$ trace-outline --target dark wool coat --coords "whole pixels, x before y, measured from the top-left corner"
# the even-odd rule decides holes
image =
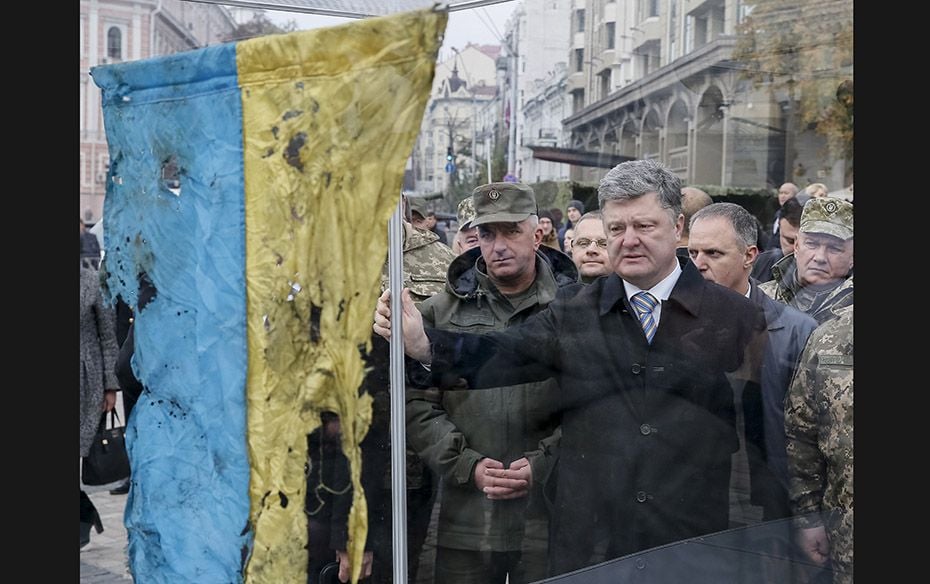
[[[116,342],[115,316],[113,309],[104,305],[97,271],[82,267],[80,275],[80,457],[87,455],[101,418],[104,389],[120,389],[115,373],[115,363],[119,349]]]

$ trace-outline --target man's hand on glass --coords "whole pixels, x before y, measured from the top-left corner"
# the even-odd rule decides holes
[[[829,550],[830,546],[826,533],[825,528],[822,524],[821,526],[800,529],[798,535],[799,545],[806,556],[818,565],[822,566],[826,564],[829,558]]]
[[[411,299],[409,289],[404,288],[402,292],[403,332],[403,338],[406,355],[422,363],[427,364],[431,363],[431,353],[429,340],[424,331],[422,316]],[[391,290],[385,290],[379,297],[374,315],[373,331],[390,342],[391,333],[391,312],[390,308]]]

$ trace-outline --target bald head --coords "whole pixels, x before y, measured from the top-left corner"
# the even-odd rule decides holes
[[[779,187],[778,194],[778,201],[780,207],[789,199],[794,198],[797,194],[799,189],[794,183],[786,182]]]
[[[712,204],[713,200],[707,193],[700,189],[693,187],[687,186],[681,188],[682,200],[682,213],[684,216],[684,226],[679,243],[679,247],[687,247],[689,239],[689,227],[691,219],[696,212],[705,207]]]

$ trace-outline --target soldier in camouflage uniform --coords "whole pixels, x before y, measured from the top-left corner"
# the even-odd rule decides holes
[[[438,236],[432,231],[415,227],[410,222],[404,221],[403,243],[404,287],[410,288],[412,299],[418,303],[443,290],[446,272],[455,255],[448,246],[440,242]],[[388,266],[385,262],[381,277],[381,287],[382,291],[388,288],[389,281]]]
[[[478,246],[479,244],[477,227],[472,226],[472,222],[476,215],[472,197],[468,196],[459,203],[457,211],[457,216],[458,230],[454,238],[452,246],[452,250],[456,255],[460,255],[468,250]]]
[[[816,329],[809,339],[787,396],[785,422],[790,480],[789,495],[802,549],[817,565],[825,565],[829,558],[833,570],[835,583],[853,583],[853,305],[837,310],[837,317]]]
[[[786,256],[774,264],[771,269],[775,279],[761,285],[760,289],[769,296],[812,316],[820,325],[831,319],[839,309],[853,304],[853,205],[841,199],[829,197],[811,198],[803,209],[794,253]]]
[[[371,427],[362,443],[362,481],[368,505],[369,530],[365,561],[371,565],[370,584],[392,583],[392,555],[390,441],[389,345],[383,338],[373,335],[371,352],[365,360],[370,370],[363,381],[362,390],[373,396],[373,414]],[[456,256],[432,231],[414,227],[410,222],[410,206],[405,196],[405,219],[403,223],[403,285],[410,289],[413,301],[419,303],[444,289],[447,268]],[[331,461],[322,460],[322,465],[332,465],[322,470],[331,484],[324,484],[322,489],[308,488],[308,512],[329,524],[330,537],[322,545],[336,551],[340,562],[340,574],[348,576],[350,568],[346,552],[348,533],[348,517],[352,496],[347,461],[338,450],[338,432],[328,437],[328,441],[336,443],[336,454]],[[415,581],[420,553],[425,541],[436,492],[437,479],[409,446],[406,452],[406,475],[408,523],[408,572],[410,581]],[[311,552],[310,582],[314,583],[321,567],[317,558],[328,551]],[[318,497],[330,489],[345,492],[329,498],[329,510],[320,504]],[[381,290],[387,289],[389,284],[388,265],[385,261],[381,276]],[[322,451],[320,445],[313,441],[310,458]],[[320,533],[312,533],[311,546],[320,541]],[[326,512],[331,513],[331,519],[325,520]],[[324,412],[324,421],[331,423]]]

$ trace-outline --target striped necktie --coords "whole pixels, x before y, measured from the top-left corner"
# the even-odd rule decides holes
[[[642,328],[646,337],[647,342],[651,343],[657,328],[652,312],[658,303],[657,299],[648,292],[641,292],[636,294],[631,298],[631,302],[637,313]]]

